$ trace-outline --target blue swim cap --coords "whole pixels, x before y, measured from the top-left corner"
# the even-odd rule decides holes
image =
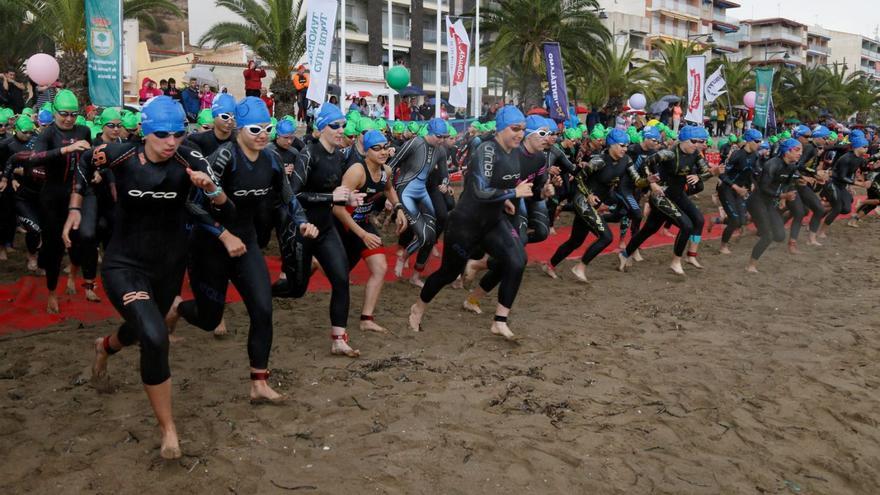
[[[383,133],[377,130],[368,130],[363,136],[364,144],[364,148],[368,149],[376,145],[387,143],[387,140]]]
[[[53,122],[53,115],[51,111],[47,110],[41,110],[38,114],[38,121],[40,125],[47,125]]]
[[[345,117],[337,105],[325,102],[321,107],[315,122],[315,125],[318,130],[322,130],[329,124],[338,121],[345,121]]]
[[[759,146],[759,149],[762,150],[768,150],[770,149],[770,145],[768,141],[762,141]]]
[[[792,132],[793,137],[797,138],[798,137],[809,137],[812,131],[808,126],[801,124],[796,127]]]
[[[630,139],[628,133],[620,129],[615,128],[611,130],[609,134],[606,137],[606,144],[610,146],[615,144],[626,145],[630,143]]]
[[[142,131],[144,136],[157,132],[163,131],[168,132],[177,132],[185,130],[186,115],[181,105],[169,96],[162,95],[153,98],[144,106],[141,113],[142,117]]]
[[[679,132],[679,141],[686,141],[692,139],[701,139],[697,135],[697,127],[695,126],[688,125],[681,128]]]
[[[642,129],[642,135],[643,139],[661,140],[660,131],[656,127],[652,126],[647,126]]]
[[[535,115],[529,115],[525,120],[525,126],[526,134],[537,131],[542,128],[548,128],[547,119],[541,116]]]
[[[827,138],[830,134],[830,130],[825,126],[821,125],[818,125],[812,129],[812,138]]]
[[[784,155],[793,149],[802,147],[801,143],[797,139],[789,138],[782,141],[779,146],[779,154]]]
[[[270,123],[271,119],[267,106],[261,99],[257,97],[250,96],[244,98],[236,105],[235,110],[236,127],[241,128],[245,126]]]
[[[850,143],[853,149],[865,147],[868,147],[869,143],[867,139],[861,136],[857,136],[853,137],[851,133],[850,139]]]
[[[552,119],[548,118],[544,118],[544,119],[549,130],[553,132],[557,132],[559,129],[559,125],[557,122]]]
[[[742,136],[744,141],[761,141],[763,138],[762,134],[759,130],[755,129],[747,129]]]
[[[448,130],[446,121],[438,117],[430,119],[427,125],[427,134],[433,136],[448,136]]]
[[[849,138],[851,143],[854,137],[858,137],[865,138],[865,134],[862,130],[858,129],[857,129],[850,131]]]
[[[211,108],[212,117],[216,118],[219,114],[227,114],[234,115],[236,104],[234,97],[226,93],[219,93],[214,98]]]
[[[294,134],[296,130],[296,124],[290,120],[286,119],[281,119],[283,120],[278,121],[276,128],[276,134],[280,136],[285,136]]]
[[[499,110],[496,114],[496,125],[495,129],[497,133],[512,125],[519,124],[524,124],[526,119],[522,112],[514,106],[510,105],[506,105]]]

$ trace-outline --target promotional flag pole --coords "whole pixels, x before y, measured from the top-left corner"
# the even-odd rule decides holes
[[[436,22],[437,42],[437,48],[435,60],[436,75],[435,100],[435,117],[439,118],[441,114],[441,51],[442,41],[441,20],[442,0],[437,0]]]
[[[393,67],[394,60],[393,57],[393,28],[392,24],[393,20],[392,9],[392,1],[388,0],[387,4],[388,10],[388,71]],[[388,97],[389,113],[389,118],[393,120],[395,118],[394,91],[393,89],[389,89]],[[402,97],[400,101],[404,101]]]
[[[730,98],[730,91],[726,91],[727,107],[727,113],[724,124],[724,128],[722,130],[721,134],[725,134],[727,130],[728,126],[728,122],[732,119],[732,106]],[[722,75],[724,75],[724,67],[725,66],[721,65]],[[726,82],[726,76],[725,79]]]
[[[340,80],[338,81],[340,89],[340,100],[346,97],[346,77],[347,79],[345,57],[346,59],[346,23],[346,0],[340,0],[341,15],[340,16],[340,30],[341,34],[340,39],[340,53],[336,63],[340,71]]]
[[[473,104],[473,114],[474,118],[479,118],[481,114],[481,102],[480,69],[480,0],[476,0],[476,18],[475,23],[476,34],[473,40],[475,47],[475,62],[474,81]]]

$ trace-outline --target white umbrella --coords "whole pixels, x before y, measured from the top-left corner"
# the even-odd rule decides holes
[[[186,73],[185,78],[188,80],[195,78],[199,85],[207,84],[213,87],[217,87],[219,84],[216,76],[210,68],[206,67],[195,67]]]

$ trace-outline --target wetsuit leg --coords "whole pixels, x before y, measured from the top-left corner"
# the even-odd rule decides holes
[[[498,302],[503,306],[511,308],[518,292],[527,261],[526,254],[522,242],[513,235],[514,231],[509,221],[505,218],[486,234],[482,241],[482,246],[490,256],[502,264],[497,271],[501,274],[498,298]]]
[[[674,243],[674,254],[679,257],[683,255],[694,228],[693,224],[689,216],[682,213],[676,204],[668,197],[665,196],[652,200],[650,214],[638,234],[631,239],[625,250],[627,256],[632,255],[640,246],[646,240],[666,224],[677,226],[679,230]]]
[[[527,200],[526,205],[528,213],[528,228],[530,231],[528,234],[528,243],[537,243],[546,240],[549,235],[550,227],[550,218],[546,200],[539,200],[535,201]]]
[[[429,303],[443,287],[451,283],[461,274],[472,255],[479,247],[481,239],[485,232],[484,226],[465,218],[458,214],[458,210],[453,210],[449,220],[448,228],[445,237],[441,265],[439,269],[433,273],[425,280],[425,284],[420,293],[420,298],[424,303]]]
[[[867,190],[867,200],[876,200],[880,199],[880,187],[875,187],[873,186]],[[864,204],[858,208],[858,213],[865,215],[871,214],[870,213],[879,206],[875,204]]]
[[[792,240],[797,240],[802,226],[803,220],[806,215],[806,209],[800,194],[798,193],[793,201],[787,202],[787,206],[791,214],[790,236]]]
[[[551,257],[550,264],[555,267],[569,256],[583,244],[590,230],[586,222],[578,216],[574,217],[571,232],[569,239],[559,246],[553,256]]]
[[[10,183],[6,190],[0,193],[0,246],[12,245],[16,229],[16,219],[15,194]]]
[[[87,194],[83,199],[81,214],[82,218],[80,228],[72,233],[72,240],[73,244],[70,250],[71,263],[81,268],[82,277],[86,280],[94,280],[97,274],[97,265],[98,253],[97,249],[98,239],[98,200],[94,194]]]
[[[152,276],[140,270],[115,268],[102,270],[102,278],[109,299],[126,322],[120,329],[119,337],[122,344],[129,345],[135,342],[140,342],[140,372],[143,383],[147,385],[158,385],[170,378],[170,370],[168,358],[168,331],[164,318],[175,296],[179,293],[182,271],[178,269],[170,270],[159,267]]]
[[[727,216],[726,225],[721,238],[722,243],[729,243],[733,233],[742,227],[745,221],[745,206],[741,197],[730,187],[725,185],[718,189],[719,200]]]
[[[442,233],[448,220],[448,214],[446,201],[444,199],[444,194],[440,193],[438,189],[434,188],[429,191],[429,200],[432,206],[432,211],[434,215],[434,233],[433,237],[426,237],[425,242],[419,249],[414,267],[417,271],[423,270],[432,252],[434,246],[437,240]]]
[[[46,184],[41,192],[40,203],[41,209],[40,216],[43,221],[42,239],[42,246],[39,252],[38,265],[46,271],[46,285],[50,292],[56,290],[61,269],[61,265],[65,250],[61,237],[68,211],[69,197],[64,188],[53,185]]]
[[[17,224],[23,227],[27,232],[25,238],[28,251],[31,255],[36,254],[40,244],[41,226],[39,218],[39,208],[37,203],[23,198],[17,198],[15,204],[17,220]]]
[[[701,236],[704,228],[705,219],[703,214],[699,209],[687,195],[681,195],[673,199],[678,209],[691,221],[691,229],[690,236]]]
[[[810,232],[814,233],[818,232],[823,217],[825,213],[824,207],[821,200],[814,190],[808,186],[798,186],[798,195],[804,206],[812,212],[809,225]]]
[[[181,302],[178,307],[178,311],[181,317],[191,324],[205,331],[213,331],[221,322],[226,301],[226,295],[232,264],[226,250],[218,240],[200,232],[196,232],[191,248],[189,263],[189,280],[194,299]],[[248,246],[248,253],[256,246]]]
[[[320,264],[331,285],[330,318],[332,326],[346,328],[350,303],[349,270],[345,248],[337,230],[331,226],[322,239],[318,248],[314,251],[314,255]]]
[[[781,214],[775,205],[757,195],[749,197],[748,208],[758,231],[759,239],[752,251],[752,260],[758,260],[769,246],[773,242],[783,242],[785,239],[785,226]]]
[[[839,215],[844,214],[849,214],[851,210],[852,197],[847,188],[833,183],[834,193],[831,199],[831,209],[825,218],[825,224],[830,226]]]
[[[273,336],[271,283],[267,266],[255,238],[247,243],[247,251],[244,255],[230,260],[232,265],[229,271],[231,281],[241,296],[247,310],[250,323],[248,339],[248,353],[250,366],[255,369],[267,369]]]

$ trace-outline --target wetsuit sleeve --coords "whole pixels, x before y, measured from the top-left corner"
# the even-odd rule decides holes
[[[472,157],[469,169],[469,174],[473,175],[475,188],[474,193],[474,198],[481,202],[501,202],[514,199],[516,195],[515,189],[503,189],[495,188],[490,185],[493,174],[498,167],[497,162],[491,167],[486,167],[485,153],[481,153],[482,145]],[[487,144],[487,146],[493,146],[493,144]]]
[[[54,132],[53,130],[47,130],[39,135],[34,143],[33,150],[22,151],[11,156],[9,160],[13,162],[13,166],[16,164],[22,164],[26,163],[35,164],[41,164],[49,162],[56,159],[62,155],[61,147],[51,148],[50,138]]]
[[[414,138],[406,142],[400,149],[396,150],[395,154],[388,163],[391,168],[393,173],[396,173],[397,168],[401,163],[405,163],[406,158],[413,150],[416,139]]]
[[[854,173],[858,166],[859,159],[853,154],[849,153],[835,162],[832,171],[832,176],[835,181],[839,183],[851,185],[855,184],[854,177]]]
[[[774,185],[774,177],[780,173],[781,160],[776,159],[770,159],[765,165],[762,173],[758,181],[758,189],[764,194],[775,199],[779,196],[780,192]]]
[[[708,163],[705,159],[701,154],[694,165],[695,174],[700,176],[703,179],[707,179],[713,176]]]
[[[740,174],[745,168],[746,151],[740,149],[735,152],[728,160],[725,167],[725,171],[719,176],[719,180],[723,183],[729,186],[733,186],[735,182],[734,178]]]
[[[590,160],[584,170],[589,174],[593,174],[603,169],[606,165],[605,161],[601,155],[595,155],[590,158]]]
[[[290,183],[292,191],[299,201],[312,204],[333,204],[333,193],[323,193],[304,191],[307,182],[312,160],[310,147],[306,147],[299,155],[296,161]]]
[[[654,175],[659,173],[659,166],[662,162],[676,159],[675,158],[675,154],[669,150],[662,150],[647,157],[643,162],[643,168],[648,175]]]
[[[558,166],[567,173],[572,174],[576,172],[577,168],[569,159],[562,150],[555,146],[552,146],[549,151],[549,157],[550,166]]]
[[[213,205],[210,200],[201,189],[192,186],[186,205],[187,209],[192,217],[195,224],[218,237],[225,231],[223,224],[231,221],[235,214],[234,204],[229,196],[222,205]],[[181,155],[187,167],[198,172],[203,172],[209,175],[214,183],[220,188],[223,170],[219,170],[221,175],[216,175],[217,154],[210,156],[214,159],[210,162],[193,149]],[[225,168],[225,159],[222,164]]]
[[[276,155],[272,156],[273,166],[273,187],[280,197],[282,203],[287,209],[295,225],[297,226],[308,222],[305,212],[299,203],[280,162],[280,156]]]
[[[437,166],[439,175],[441,180],[441,184],[448,185],[449,183],[448,156],[447,151],[445,147],[438,147],[437,151],[441,154],[437,159]]]

